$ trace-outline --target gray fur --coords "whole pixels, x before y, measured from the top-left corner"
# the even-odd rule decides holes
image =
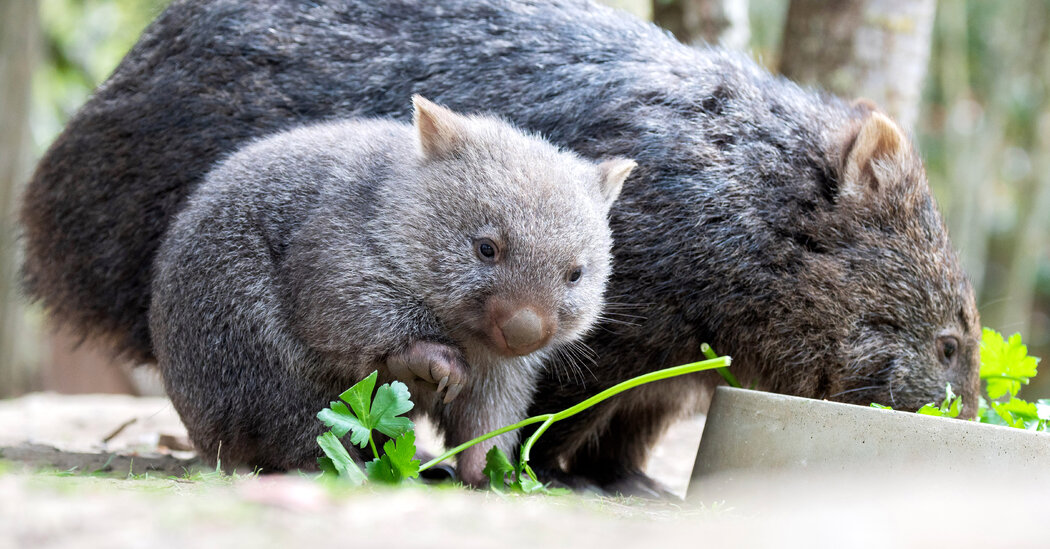
[[[265,0],[181,0],[171,5],[50,149],[30,186],[22,217],[27,229],[28,289],[60,318],[92,334],[112,337],[129,355],[151,356],[145,320],[151,262],[168,222],[214,160],[245,140],[310,120],[352,115],[409,116],[404,97],[418,92],[459,110],[490,110],[591,158],[623,154],[639,163],[612,213],[615,265],[604,327],[587,340],[596,358],[580,375],[566,376],[569,360],[559,360],[544,378],[532,411],[561,409],[626,377],[699,358],[702,341],[733,357],[738,376],[773,391],[866,404],[872,400],[907,409],[937,399],[949,380],[973,411],[977,390],[977,317],[972,291],[958,265],[912,147],[879,161],[876,183],[846,180],[845,162],[854,140],[871,111],[773,77],[744,56],[715,49],[689,49],[652,25],[584,0],[493,0],[296,2]],[[649,483],[640,473],[650,445],[670,420],[695,407],[703,375],[628,394],[553,428],[533,452],[534,463],[547,472],[612,489],[645,490]],[[937,358],[942,334],[957,338],[961,346],[952,361]]]
[[[166,388],[204,458],[277,470],[314,467],[321,425],[313,416],[344,389],[378,369],[380,384],[398,378],[409,385],[416,412],[431,415],[445,434],[448,448],[525,417],[545,354],[579,339],[597,318],[610,265],[609,202],[601,169],[494,119],[457,117],[456,142],[443,156],[422,155],[411,126],[387,121],[355,121],[317,125],[278,134],[239,150],[208,175],[175,220],[158,254],[152,291],[151,332]],[[508,357],[493,350],[488,334],[486,307],[492,299],[526,302],[557,317],[557,330],[546,348],[525,356]],[[436,379],[396,375],[386,361],[420,343],[447,353],[457,369],[450,384],[463,384],[462,392],[444,405]],[[483,482],[484,444],[460,455],[460,475],[473,485]],[[485,264],[475,256],[474,240],[487,235],[500,242],[504,255],[497,264]],[[517,432],[496,439],[503,451],[513,455]],[[580,265],[585,271],[578,282],[569,284],[565,274]]]

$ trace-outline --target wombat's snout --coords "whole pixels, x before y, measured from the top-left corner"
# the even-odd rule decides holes
[[[491,309],[491,317],[492,322],[490,333],[494,345],[501,353],[518,356],[526,355],[541,348],[548,343],[556,329],[556,323],[531,306],[510,307],[497,305]]]

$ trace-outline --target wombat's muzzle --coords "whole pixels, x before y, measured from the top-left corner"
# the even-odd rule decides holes
[[[509,307],[502,307],[498,306],[493,307],[491,317],[490,335],[493,344],[500,353],[515,356],[523,356],[533,352],[545,346],[550,340],[556,329],[556,323],[551,319],[546,317],[531,306]]]

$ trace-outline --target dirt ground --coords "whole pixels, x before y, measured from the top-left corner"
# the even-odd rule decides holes
[[[510,498],[452,488],[421,487],[399,490],[367,489],[348,494],[334,494],[312,480],[292,475],[254,478],[250,475],[222,478],[200,465],[190,447],[184,428],[166,398],[113,395],[33,394],[0,403],[0,547],[57,547],[74,541],[77,547],[135,546],[149,539],[149,547],[183,547],[195,540],[284,547],[286,541],[334,536],[359,537],[362,529],[379,532],[388,528],[399,546],[433,546],[438,540],[468,537],[480,542],[530,533],[517,518],[572,523],[573,516],[646,521],[655,515],[666,521],[680,506],[673,504],[598,498]],[[702,415],[677,425],[654,453],[651,468],[657,478],[679,495],[684,495],[703,424]],[[421,447],[437,448],[433,430],[426,424],[419,426]],[[432,535],[418,529],[405,530],[398,525],[432,523]]]
[[[41,393],[0,402],[0,453],[7,460],[60,471],[75,470],[79,472],[128,472],[132,474],[179,475],[200,469],[183,426],[167,398],[117,395],[62,395]],[[675,425],[653,452],[649,472],[677,495],[684,496],[703,425],[703,415]],[[417,426],[418,446],[434,450],[439,448],[434,431],[426,422]]]
[[[830,478],[775,474],[732,479],[729,490],[713,484],[692,488],[685,502],[672,503],[589,496],[509,497],[448,487],[418,486],[394,489],[367,488],[338,492],[301,475],[221,477],[194,467],[193,454],[184,450],[185,432],[166,399],[117,396],[63,396],[38,394],[0,403],[0,548],[56,548],[311,547],[336,544],[381,547],[605,547],[609,546],[816,547],[925,547],[1050,546],[1050,536],[1042,527],[1050,501],[1050,486],[1029,486],[1020,479],[998,479],[987,485],[970,478],[909,478],[868,475]],[[702,417],[678,424],[657,447],[648,471],[674,490],[684,494],[701,430]]]

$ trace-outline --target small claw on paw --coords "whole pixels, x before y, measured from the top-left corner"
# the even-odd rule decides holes
[[[459,395],[463,388],[463,384],[453,384],[448,386],[448,390],[443,401],[446,404],[450,403],[453,400]]]
[[[440,381],[436,390],[438,393],[442,392],[448,383],[449,379],[449,375],[445,375]]]

